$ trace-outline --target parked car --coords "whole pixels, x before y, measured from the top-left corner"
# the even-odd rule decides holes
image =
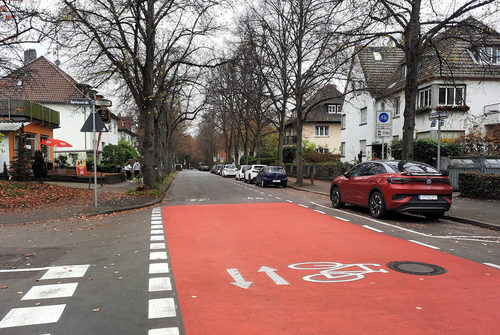
[[[444,175],[431,166],[418,162],[396,161],[368,161],[356,165],[346,173],[335,178],[331,185],[330,196],[333,207],[340,208],[346,203],[351,203],[369,208],[372,217],[380,218],[388,211],[398,211],[422,214],[429,220],[435,220],[440,218],[450,209],[452,202],[452,190],[448,176]]]
[[[221,176],[226,177],[235,177],[235,176],[237,172],[237,167],[233,164],[225,164],[221,172]]]
[[[217,165],[213,165],[210,171],[212,173],[216,174],[217,172]]]
[[[204,163],[200,163],[198,169],[200,171],[210,171],[210,169],[209,165]]]
[[[182,171],[183,167],[183,165],[181,164],[175,164],[175,170],[178,171]]]
[[[245,172],[244,178],[246,183],[250,183],[250,184],[254,182],[256,177],[258,173],[265,165],[251,165],[251,167],[247,170]]]
[[[287,179],[286,172],[283,167],[279,166],[266,166],[259,171],[256,177],[256,185],[260,185],[260,186],[264,187],[270,184],[279,186],[280,185],[286,188],[287,186]]]
[[[244,175],[246,170],[247,170],[252,166],[250,165],[242,165],[238,171],[237,170],[236,177],[235,175],[236,180],[244,180]]]
[[[221,175],[222,170],[224,166],[223,164],[217,164],[215,172],[215,174],[220,175]]]

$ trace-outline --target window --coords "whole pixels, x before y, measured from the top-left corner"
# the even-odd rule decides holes
[[[345,142],[341,142],[340,152],[341,156],[341,157],[345,157]]]
[[[381,61],[382,59],[382,55],[378,52],[377,51],[373,51],[374,60],[377,61]]]
[[[329,126],[315,126],[315,136],[318,137],[329,137]]]
[[[396,97],[393,102],[394,106],[394,112],[393,117],[395,118],[400,117],[400,97]]]
[[[367,122],[367,108],[365,107],[360,110],[360,125],[366,124]]]
[[[407,72],[407,66],[406,64],[402,64],[400,69],[401,73],[400,71],[401,75],[401,79],[402,79],[406,78]]]
[[[346,129],[346,114],[342,114],[344,115],[341,115],[341,129]]]
[[[361,140],[359,141],[360,145],[360,152],[361,152],[363,157],[366,157],[366,140]]]
[[[431,87],[429,87],[419,91],[418,95],[417,104],[418,108],[426,107],[430,107],[431,106],[432,94]]]
[[[465,86],[439,86],[439,98],[438,105],[461,105],[465,103]]]
[[[399,141],[399,135],[395,135],[394,137],[393,135],[393,142],[395,142]]]
[[[500,46],[487,46],[483,47],[474,48],[470,51],[475,62],[478,63],[485,64],[500,65]]]
[[[323,154],[327,154],[329,151],[329,149],[327,148],[318,147],[320,148],[316,148],[316,152]]]
[[[327,105],[328,114],[335,114],[339,113],[340,109],[339,107],[340,107],[339,105],[331,104],[332,105]]]

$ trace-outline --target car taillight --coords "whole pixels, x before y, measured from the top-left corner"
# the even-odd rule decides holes
[[[387,178],[387,181],[392,184],[405,184],[410,182],[410,180],[406,178],[393,178],[389,177],[391,178]]]

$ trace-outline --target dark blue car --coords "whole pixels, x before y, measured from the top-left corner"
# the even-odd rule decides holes
[[[280,186],[287,187],[287,179],[286,172],[283,167],[277,166],[267,166],[262,168],[257,175],[256,180],[256,185],[260,185],[260,186],[264,187],[270,184]]]

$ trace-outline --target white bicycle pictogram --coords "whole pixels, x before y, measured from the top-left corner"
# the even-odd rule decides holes
[[[382,269],[373,269],[369,267],[382,267],[378,264],[361,263],[349,264],[345,264],[337,262],[306,262],[302,263],[298,263],[287,266],[292,269],[303,270],[322,270],[317,273],[302,277],[305,281],[322,283],[326,282],[330,283],[335,282],[348,282],[363,279],[366,274],[373,273],[389,273],[389,271]]]

